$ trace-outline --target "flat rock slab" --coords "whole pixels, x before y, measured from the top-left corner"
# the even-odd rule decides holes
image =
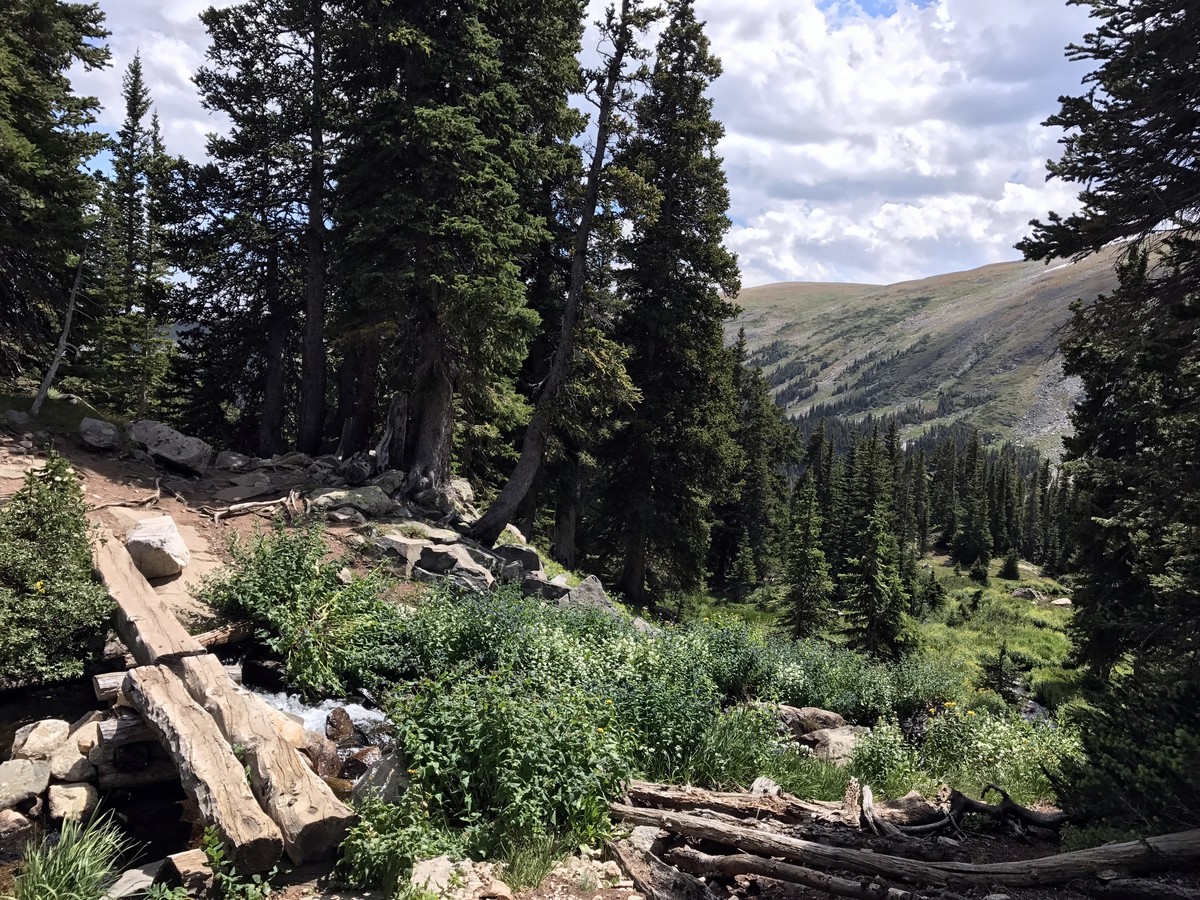
[[[50,768],[48,763],[38,760],[14,759],[0,765],[0,809],[10,809],[34,799],[43,793],[48,787],[50,778]]]
[[[199,474],[204,474],[208,469],[212,456],[212,447],[200,439],[184,435],[162,423],[141,419],[130,426],[127,433],[131,441],[143,445],[151,455],[161,458],[182,469]]]
[[[139,867],[127,870],[108,890],[103,896],[101,900],[121,900],[128,897],[140,897],[146,894],[154,883],[155,877],[164,864],[162,859]]]
[[[159,516],[141,520],[128,530],[125,540],[126,548],[138,569],[148,580],[168,577],[179,574],[190,562],[190,552],[174,520],[169,516]]]

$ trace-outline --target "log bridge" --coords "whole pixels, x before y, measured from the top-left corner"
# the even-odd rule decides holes
[[[185,630],[137,569],[123,545],[106,532],[94,550],[94,569],[116,604],[116,630],[136,664],[126,672],[96,677],[96,695],[126,709],[119,717],[100,723],[100,740],[94,751],[102,788],[129,786],[177,777],[207,824],[215,827],[236,869],[244,875],[269,871],[285,853],[294,864],[333,858],[355,818],[353,813],[312,770],[301,753],[305,733],[292,720],[233,682],[219,660]],[[121,746],[156,740],[161,748],[140,772],[123,773],[112,768],[112,756]]]

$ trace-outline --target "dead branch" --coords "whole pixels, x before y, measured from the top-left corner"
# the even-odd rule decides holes
[[[897,827],[880,818],[875,812],[873,798],[873,792],[870,786],[864,784],[861,789],[862,794],[861,799],[860,825],[874,834],[902,840],[907,839],[906,834]]]
[[[664,785],[634,780],[628,787],[627,796],[632,804],[663,809],[687,810],[699,807],[745,819],[774,818],[782,822],[801,823],[813,820],[836,821],[840,819],[841,804],[828,802],[799,800],[787,794],[753,797],[745,793],[709,791],[698,788]]]
[[[282,509],[290,515],[296,515],[297,503],[297,491],[292,491],[285,497],[267,501],[252,501],[237,503],[225,508],[219,508],[208,506],[200,506],[199,511],[213,516],[214,522],[219,524],[221,519],[274,508]]]
[[[705,884],[691,874],[679,870],[667,864],[651,853],[638,849],[627,841],[616,841],[607,845],[607,851],[642,894],[650,900],[720,900],[720,896]]]
[[[121,507],[147,507],[156,505],[162,498],[161,478],[155,478],[155,489],[154,493],[144,498],[136,500],[127,500],[117,501],[89,507],[90,511],[98,511],[110,508]]]
[[[801,885],[837,896],[870,900],[881,898],[888,900],[911,900],[914,896],[911,892],[890,887],[880,882],[870,880],[852,881],[804,867],[747,854],[712,856],[691,848],[684,847],[669,851],[666,856],[669,862],[693,874],[711,877],[732,877],[738,875],[756,875]]]
[[[832,848],[821,844],[742,827],[720,824],[692,815],[611,804],[612,814],[632,824],[652,825],[684,835],[712,840],[741,850],[801,863],[941,887],[956,884],[1030,886],[1065,883],[1112,869],[1135,872],[1193,865],[1200,861],[1200,829],[1019,862],[976,864],[953,862],[921,862],[848,848]]]
[[[1066,812],[1046,813],[1035,811],[1014,802],[1006,791],[993,784],[987,784],[982,793],[983,798],[993,791],[1000,795],[1001,801],[998,805],[972,799],[957,791],[951,793],[950,817],[957,823],[968,813],[987,815],[1002,821],[1015,821],[1028,826],[1049,829],[1056,829],[1069,822],[1071,817]]]

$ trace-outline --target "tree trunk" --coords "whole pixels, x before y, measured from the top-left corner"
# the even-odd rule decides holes
[[[576,535],[581,499],[580,467],[578,448],[572,445],[567,447],[566,458],[559,481],[556,502],[554,532],[552,542],[552,556],[561,565],[568,569],[574,569],[577,561],[576,544]]]
[[[71,292],[62,330],[54,356],[31,407],[30,413],[33,418],[37,416],[52,384],[68,344],[68,339],[71,327],[77,296],[81,281],[84,267],[84,257],[81,255]]]
[[[453,384],[444,359],[444,339],[437,325],[431,322],[419,342],[421,357],[414,374],[413,387],[408,400],[409,419],[406,428],[406,444],[403,467],[407,473],[408,491],[414,492],[431,488],[441,488],[449,484],[454,420]]]
[[[611,120],[624,70],[624,61],[632,42],[632,27],[629,23],[630,0],[622,0],[618,31],[611,57],[608,61],[598,99],[597,131],[572,253],[570,280],[558,341],[548,374],[536,398],[534,414],[527,426],[518,463],[499,495],[471,530],[471,537],[487,546],[493,546],[499,535],[531,488],[541,466],[553,408],[568,380],[574,347],[575,332],[583,302],[587,270],[587,253],[612,126]]]
[[[342,438],[338,451],[344,459],[357,452],[368,449],[375,418],[375,407],[381,346],[379,336],[373,332],[361,330],[346,336],[344,355],[339,371],[338,409],[335,419],[336,431]]]
[[[622,573],[615,588],[625,596],[626,601],[644,607],[646,599],[647,551],[649,524],[648,500],[642,495],[631,501],[632,513],[626,536],[626,545]]]
[[[312,34],[311,46],[312,76],[307,239],[308,251],[308,270],[302,354],[302,378],[297,443],[298,450],[314,455],[320,452],[324,426],[326,381],[326,358],[324,342],[325,292],[325,161],[323,123],[323,19],[322,0],[311,0]]]
[[[267,368],[264,384],[258,434],[258,452],[260,456],[269,457],[284,450],[283,429],[286,395],[286,361],[285,357],[289,318],[281,303],[278,266],[278,250],[273,248],[268,257],[265,289],[268,324],[266,355]]]

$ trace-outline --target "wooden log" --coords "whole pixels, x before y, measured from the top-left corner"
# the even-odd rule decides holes
[[[722,896],[692,875],[668,865],[651,853],[638,849],[627,841],[618,841],[607,844],[608,854],[648,900],[721,900]]]
[[[253,791],[265,811],[278,826],[289,858],[296,864],[333,857],[355,819],[354,811],[336,798],[329,786],[314,773],[296,748],[279,734],[272,709],[259,698],[232,684],[216,657],[205,655],[181,660],[182,677],[189,693],[212,717],[228,743],[243,748]]]
[[[155,877],[154,884],[185,888],[188,897],[200,897],[207,896],[212,882],[212,872],[203,849],[195,849],[167,856]]]
[[[133,743],[157,740],[157,736],[141,715],[124,715],[104,720],[99,723],[100,743],[108,747],[118,747]]]
[[[253,637],[256,631],[255,623],[245,620],[240,620],[192,636],[193,640],[207,650],[242,642]],[[104,660],[112,665],[118,659],[126,669],[134,667],[137,663],[132,654],[119,651],[107,653]]]
[[[119,705],[128,705],[127,699],[123,698],[122,688],[125,676],[125,671],[97,674],[92,679],[94,692],[98,700]]]
[[[915,894],[866,879],[855,881],[834,876],[812,869],[748,854],[713,856],[685,847],[670,851],[666,858],[668,862],[696,875],[731,878],[738,875],[757,875],[800,885],[837,896],[866,900],[913,900]]]
[[[98,786],[100,790],[128,789],[166,783],[180,780],[180,774],[174,763],[169,759],[152,760],[143,768],[133,771],[121,771],[109,764],[103,764],[97,767],[98,775]]]
[[[942,887],[955,884],[1029,886],[1064,883],[1081,878],[1094,878],[1099,871],[1112,870],[1132,873],[1195,865],[1200,859],[1200,829],[1105,846],[1026,861],[983,864],[951,862],[922,862],[849,848],[832,848],[821,844],[747,828],[721,824],[692,815],[611,804],[613,814],[633,824],[652,825],[685,835],[712,840],[748,852],[777,857],[790,861]]]
[[[1057,829],[1070,822],[1070,816],[1064,812],[1047,813],[1029,809],[1013,801],[1006,791],[993,784],[988,784],[981,794],[985,799],[989,793],[995,792],[1002,798],[999,804],[989,804],[983,800],[977,801],[957,791],[952,792],[950,798],[950,818],[957,822],[968,813],[987,815],[1002,820],[1016,821],[1025,825],[1048,829]]]
[[[700,807],[742,818],[759,819],[766,816],[793,823],[806,822],[816,818],[828,821],[840,821],[841,803],[800,800],[789,794],[754,796],[745,793],[711,791],[689,786],[672,786],[633,780],[628,787],[627,796],[633,805],[684,811]]]
[[[192,638],[165,605],[135,566],[125,547],[108,532],[94,550],[94,565],[97,573],[117,606],[115,619],[117,633],[139,665],[152,665],[206,652],[203,647]]]
[[[133,704],[142,714],[177,766],[184,789],[197,805],[205,821],[215,827],[238,871],[247,874],[268,871],[282,856],[283,844],[279,829],[260,807],[247,782],[243,767],[209,715],[189,694],[182,681],[166,667],[144,665],[127,673],[124,689]]]

